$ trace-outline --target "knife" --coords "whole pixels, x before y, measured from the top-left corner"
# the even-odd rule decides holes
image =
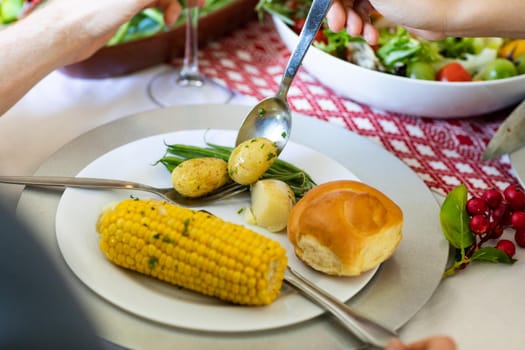
[[[509,154],[525,145],[525,99],[513,110],[507,118],[500,126],[490,141],[485,150],[482,157],[483,160],[490,160],[501,156],[505,154]]]

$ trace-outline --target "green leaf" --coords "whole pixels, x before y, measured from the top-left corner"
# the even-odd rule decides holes
[[[314,46],[341,59],[346,59],[347,52],[348,46],[350,42],[366,42],[360,37],[353,37],[348,34],[345,28],[339,32],[333,32],[328,29],[323,30],[327,41],[327,43],[321,42],[314,42]]]
[[[451,37],[447,37],[447,38],[437,41],[436,42],[439,48],[440,52],[444,57],[448,57],[456,59],[459,58],[465,58],[467,54],[474,54],[474,45],[473,47],[474,39],[472,38],[465,38]]]
[[[450,191],[441,206],[440,215],[441,228],[446,238],[452,246],[458,249],[463,249],[472,245],[474,240],[473,235],[469,228],[469,219],[466,210],[467,194],[467,190],[466,186],[462,184]]]
[[[512,264],[517,261],[517,260],[510,257],[503,251],[494,247],[482,247],[473,254],[470,259],[472,261],[488,262],[495,263],[501,263]]]
[[[380,30],[380,34],[379,43],[380,47],[377,51],[377,55],[389,72],[394,73],[397,67],[406,66],[413,62],[425,62],[430,63],[443,59],[439,52],[439,48],[436,43],[413,37],[403,26],[397,26],[395,31],[391,31],[390,28],[384,28]]]

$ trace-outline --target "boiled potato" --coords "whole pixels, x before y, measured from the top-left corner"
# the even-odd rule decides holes
[[[226,184],[230,180],[228,173],[227,162],[221,159],[208,157],[209,158],[197,158],[185,160],[173,169],[171,176],[172,183],[175,190],[185,196],[194,198],[203,196],[213,191]]]
[[[271,166],[278,156],[278,150],[275,144],[271,141],[262,137],[258,137],[243,142],[236,147],[235,147],[230,156],[228,163],[228,172],[230,177],[236,182],[240,184],[246,185],[255,183]]]
[[[251,186],[251,207],[245,213],[245,219],[247,223],[256,225],[265,228],[269,231],[276,232],[283,230],[287,225],[288,217],[290,212],[296,201],[294,193],[288,185],[282,181],[274,179],[264,179],[258,181]]]

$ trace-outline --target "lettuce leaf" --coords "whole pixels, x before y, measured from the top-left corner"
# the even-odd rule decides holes
[[[394,31],[390,28],[384,28],[380,30],[379,47],[377,54],[387,71],[391,73],[395,73],[403,66],[408,66],[413,62],[424,62],[431,63],[444,59],[439,50],[439,46],[434,42],[419,40],[414,37],[403,27],[397,26]]]

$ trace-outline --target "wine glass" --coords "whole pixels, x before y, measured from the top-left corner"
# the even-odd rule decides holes
[[[197,0],[189,0],[185,9],[186,17],[185,52],[184,50],[183,66],[178,70],[171,69],[160,73],[153,78],[149,84],[148,91],[150,98],[161,107],[165,107],[182,104],[221,103],[226,103],[233,97],[233,93],[228,89],[205,77],[199,70],[198,51],[198,31],[199,9]]]

